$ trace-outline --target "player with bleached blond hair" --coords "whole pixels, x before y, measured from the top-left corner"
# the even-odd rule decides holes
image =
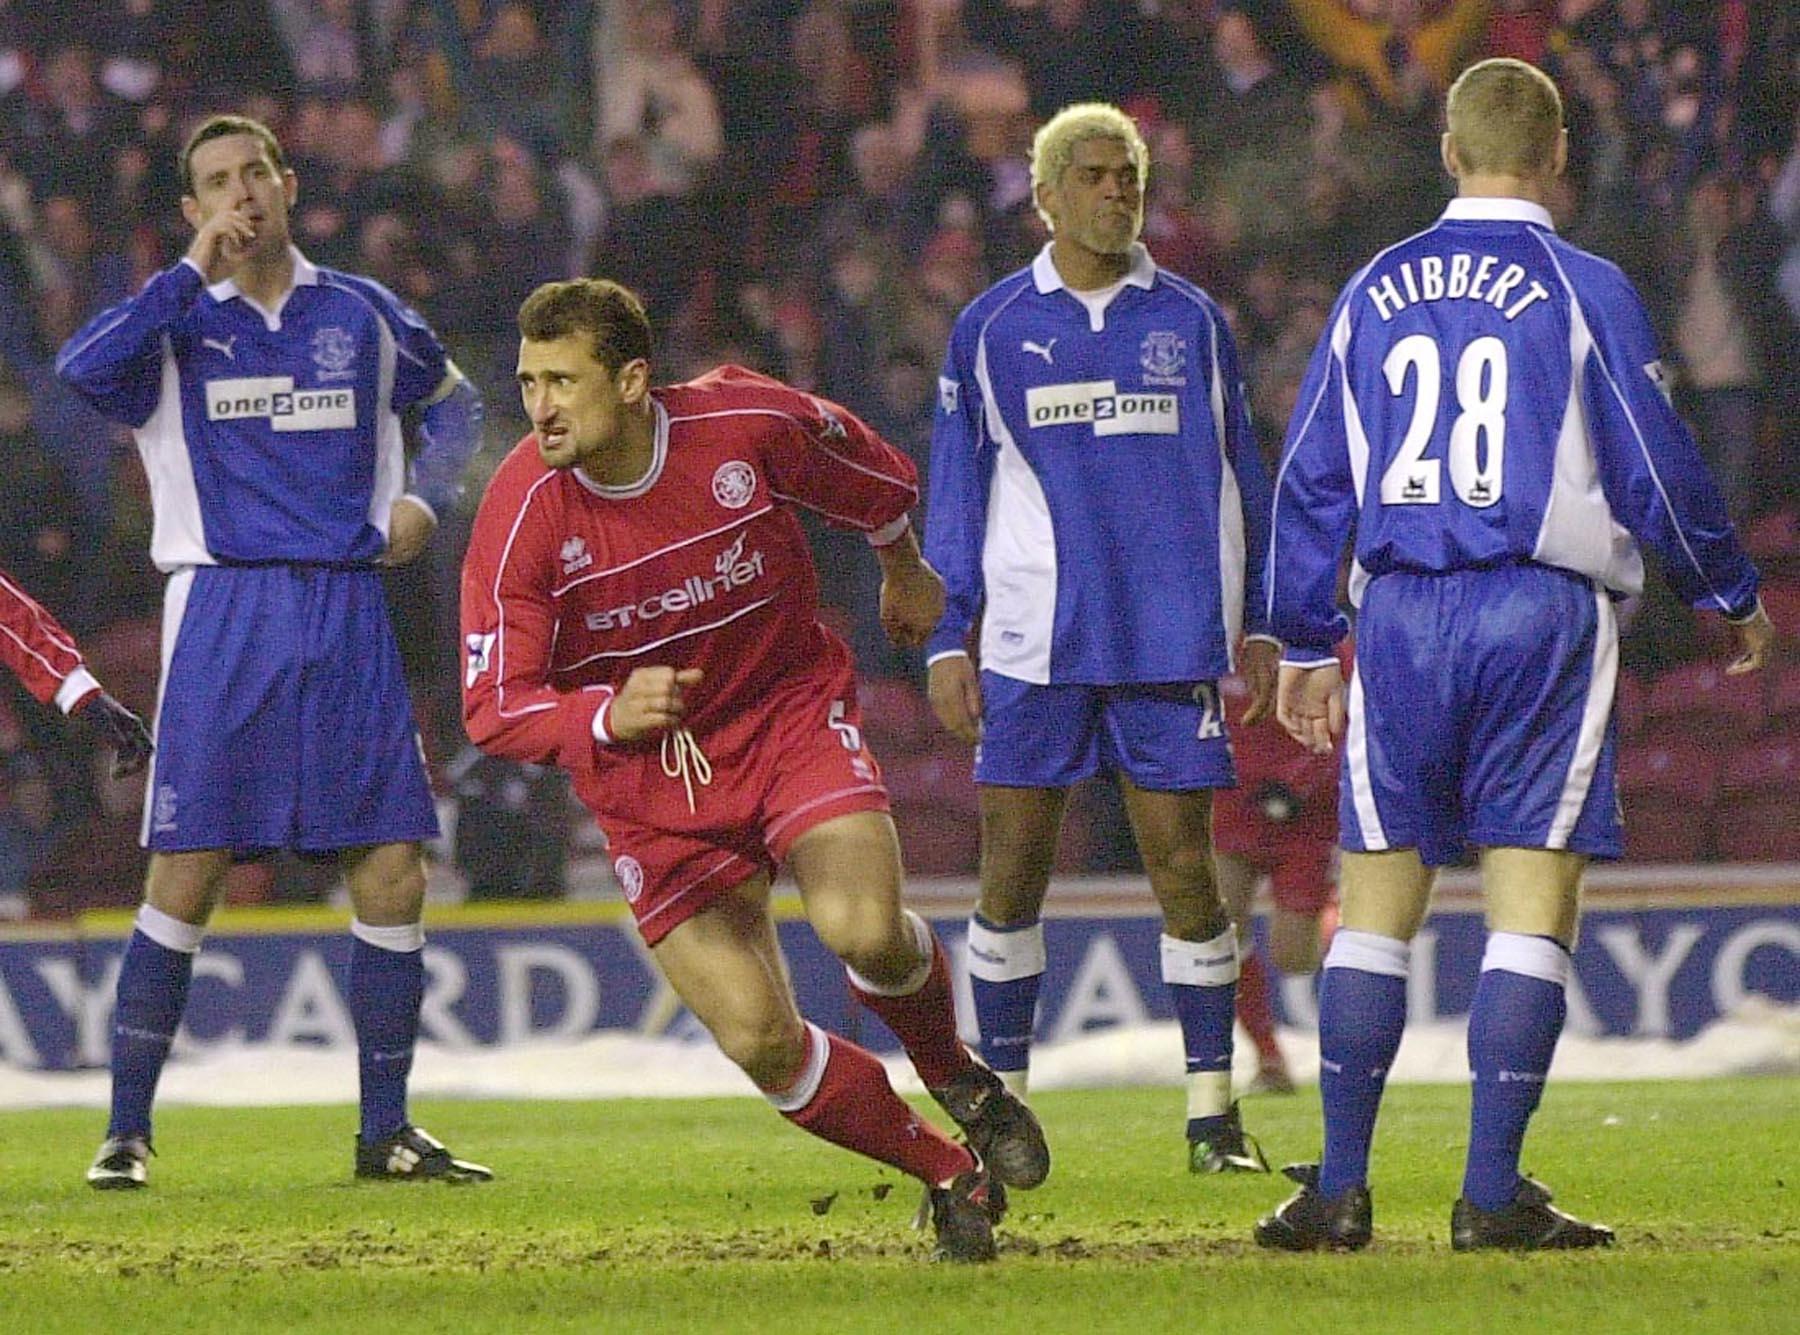
[[[947,582],[947,608],[928,644],[930,701],[946,729],[973,745],[982,823],[980,894],[967,939],[984,1058],[1015,1090],[1024,1091],[1046,946],[1040,915],[1070,787],[1104,768],[1118,775],[1140,854],[1165,918],[1160,964],[1184,1038],[1188,1164],[1192,1172],[1267,1171],[1230,1098],[1234,996],[1239,968],[1235,934],[1216,882],[1210,847],[1211,791],[1235,781],[1216,681],[1237,669],[1251,686],[1250,720],[1268,712],[1278,647],[1263,634],[1260,586],[1269,487],[1250,427],[1234,343],[1217,306],[1202,290],[1159,267],[1140,242],[1149,154],[1134,121],[1112,105],[1084,102],[1062,110],[1036,133],[1032,155],[1033,196],[1052,238],[1032,264],[985,291],[959,317],[944,361],[934,433],[925,552]]]
[[[1435,225],[1379,253],[1342,291],[1303,385],[1277,480],[1268,564],[1269,622],[1288,646],[1280,671],[1278,718],[1291,734],[1321,755],[1345,737],[1339,808],[1341,923],[1325,962],[1318,1006],[1324,1145],[1321,1161],[1288,1169],[1301,1190],[1255,1228],[1265,1248],[1357,1250],[1372,1238],[1369,1153],[1384,1084],[1404,1030],[1411,943],[1427,912],[1436,867],[1478,850],[1490,931],[1467,1025],[1473,1108],[1462,1191],[1450,1214],[1454,1249],[1572,1249],[1611,1245],[1613,1230],[1556,1210],[1546,1187],[1520,1174],[1521,1148],[1561,1034],[1585,863],[1622,853],[1612,713],[1619,655],[1614,601],[1642,590],[1641,542],[1654,550],[1678,593],[1730,620],[1739,644],[1734,674],[1763,666],[1775,634],[1758,600],[1758,582],[1690,435],[1670,405],[1653,333],[1639,297],[1615,266],[1560,239],[1544,202],[1568,155],[1560,98],[1550,78],[1521,60],[1493,59],[1471,66],[1450,89],[1441,156],[1459,191]],[[1351,597],[1361,610],[1347,699],[1334,650],[1349,628],[1333,596],[1346,533],[1356,535]]]
[[[1054,232],[1058,223],[1038,195],[1044,185],[1060,182],[1074,160],[1078,146],[1096,139],[1111,140],[1123,146],[1135,168],[1137,193],[1141,197],[1148,183],[1149,150],[1134,120],[1112,104],[1094,102],[1071,104],[1047,121],[1035,132],[1029,157],[1035,210],[1050,231]]]

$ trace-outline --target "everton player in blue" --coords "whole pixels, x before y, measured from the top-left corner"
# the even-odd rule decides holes
[[[1261,634],[1268,480],[1251,433],[1234,343],[1215,303],[1198,288],[1158,267],[1140,243],[1148,153],[1134,121],[1108,104],[1074,104],[1039,129],[1031,151],[1035,202],[1053,237],[1033,263],[980,295],[958,318],[945,362],[932,451],[925,552],[947,582],[947,609],[928,646],[930,699],[943,725],[976,748],[982,829],[980,896],[967,941],[984,1058],[1016,1092],[1023,1093],[1045,948],[1040,916],[1069,787],[1105,767],[1117,774],[1145,870],[1165,916],[1160,958],[1186,1046],[1188,1163],[1193,1172],[1268,1171],[1231,1102],[1232,1011],[1238,970],[1236,936],[1215,882],[1210,843],[1210,790],[1233,784],[1232,756],[1214,682],[1238,668],[1252,685],[1251,722],[1270,708],[1279,646]],[[978,673],[968,640],[979,619]]]
[[[1410,944],[1426,912],[1435,867],[1478,848],[1490,932],[1469,1019],[1472,1115],[1465,1175],[1450,1227],[1456,1250],[1609,1246],[1613,1231],[1558,1211],[1544,1186],[1519,1174],[1520,1149],[1561,1031],[1583,865],[1621,853],[1612,714],[1618,655],[1614,600],[1641,588],[1646,545],[1678,593],[1732,621],[1740,652],[1730,672],[1761,668],[1775,634],[1758,600],[1758,585],[1690,435],[1671,408],[1650,327],[1638,297],[1616,267],[1559,239],[1543,203],[1568,151],[1559,95],[1545,74],[1515,59],[1474,64],[1449,90],[1442,154],[1459,192],[1435,226],[1380,253],[1344,288],[1310,366],[1277,476],[1269,561],[1270,624],[1285,644],[1276,711],[1286,729],[1317,752],[1345,735],[1340,801],[1342,923],[1326,958],[1319,1005],[1324,1144],[1322,1162],[1288,1169],[1302,1189],[1255,1229],[1264,1247],[1358,1249],[1371,1239],[1368,1152],[1385,1077],[1402,1036]],[[1335,574],[1353,532],[1352,596],[1361,609],[1347,700],[1332,649],[1348,629],[1333,600]]]
[[[113,1032],[111,1125],[87,1179],[98,1189],[145,1185],[154,1089],[183,1012],[195,953],[230,861],[279,849],[337,857],[355,905],[347,995],[360,1050],[361,1120],[354,1161],[358,1177],[482,1181],[489,1170],[457,1159],[406,1118],[406,1094],[422,993],[422,842],[439,830],[378,569],[419,555],[479,438],[480,401],[423,322],[376,282],[312,266],[290,243],[288,219],[298,185],[269,129],[243,117],[214,117],[201,125],[182,151],[183,213],[196,234],[185,257],[128,301],[99,315],[60,351],[58,375],[110,417],[133,427],[153,492],[152,558],[166,574],[162,683],[142,839],[151,852],[145,894],[119,975]],[[422,444],[408,474],[400,414],[413,408]]]

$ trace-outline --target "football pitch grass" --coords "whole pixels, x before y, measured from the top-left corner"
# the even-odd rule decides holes
[[[1261,1253],[1248,1239],[1251,1222],[1287,1194],[1280,1177],[1192,1178],[1185,1170],[1179,1090],[1052,1091],[1035,1098],[1057,1157],[1049,1184],[1015,1196],[997,1264],[977,1268],[928,1263],[928,1237],[909,1228],[919,1189],[896,1174],[810,1140],[755,1100],[427,1103],[414,1110],[422,1125],[500,1174],[491,1186],[355,1184],[350,1178],[350,1108],[165,1109],[148,1192],[94,1193],[80,1179],[102,1123],[93,1111],[0,1113],[0,1328],[9,1331],[762,1331],[1225,1331],[1800,1332],[1800,1079],[1772,1078],[1709,1082],[1552,1085],[1527,1146],[1527,1162],[1574,1212],[1613,1224],[1620,1242],[1608,1253],[1455,1256],[1447,1243],[1449,1205],[1458,1190],[1467,1094],[1461,1087],[1396,1087],[1384,1109],[1375,1158],[1376,1243],[1359,1256]],[[1246,1120],[1276,1164],[1313,1155],[1318,1140],[1316,1092],[1246,1101]]]

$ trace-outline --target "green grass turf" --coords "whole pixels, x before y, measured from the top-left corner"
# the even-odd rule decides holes
[[[458,1151],[494,1165],[501,1180],[478,1189],[351,1183],[349,1109],[164,1110],[149,1192],[93,1193],[80,1179],[101,1123],[94,1112],[0,1113],[0,1331],[422,1330],[925,1331],[1438,1332],[1800,1331],[1800,1079],[1769,1078],[1717,1082],[1551,1086],[1527,1147],[1527,1162],[1573,1211],[1614,1224],[1620,1244],[1608,1254],[1454,1256],[1447,1247],[1447,1209],[1458,1188],[1467,1096],[1461,1088],[1401,1087],[1390,1092],[1375,1153],[1376,1245],[1360,1256],[1270,1256],[1249,1244],[1250,1223],[1286,1194],[1280,1178],[1192,1178],[1185,1172],[1178,1090],[1050,1092],[1036,1098],[1057,1158],[1050,1183],[1015,1196],[999,1263],[983,1268],[928,1264],[926,1240],[908,1227],[919,1194],[911,1181],[804,1137],[755,1100],[436,1103],[415,1114]],[[1277,1163],[1310,1155],[1318,1142],[1316,1095],[1249,1101],[1246,1120]]]

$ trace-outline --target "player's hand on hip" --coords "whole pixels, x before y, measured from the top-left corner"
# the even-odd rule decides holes
[[[1274,704],[1281,649],[1276,643],[1263,639],[1250,639],[1243,644],[1239,656],[1241,675],[1249,691],[1249,703],[1240,721],[1247,726],[1259,723],[1269,716]]]
[[[1739,653],[1726,669],[1728,675],[1738,675],[1758,670],[1767,664],[1773,652],[1776,631],[1760,600],[1754,613],[1747,620],[1731,623],[1738,643]]]
[[[892,642],[903,648],[916,648],[923,645],[941,618],[945,604],[945,589],[942,579],[932,567],[922,559],[893,566],[885,571],[880,593],[880,618],[884,631]]]
[[[698,668],[677,669],[665,666],[653,666],[634,669],[612,701],[606,722],[611,736],[619,742],[633,742],[664,733],[680,724],[687,711],[686,691],[698,685],[703,679],[703,672]]]
[[[155,749],[151,734],[140,717],[104,691],[97,691],[90,694],[76,710],[77,716],[97,733],[103,743],[115,751],[110,777],[120,779],[142,772]]]
[[[255,238],[255,228],[242,211],[234,208],[220,211],[199,227],[186,255],[200,270],[206,283],[210,285],[228,279],[242,263],[247,246]]]
[[[940,723],[955,736],[971,745],[979,741],[982,700],[978,675],[972,662],[966,655],[954,654],[934,661],[928,669],[928,699]]]
[[[1345,720],[1343,680],[1336,662],[1312,668],[1282,664],[1279,669],[1276,711],[1278,722],[1298,742],[1316,754],[1327,755],[1332,752],[1335,738],[1343,734]]]
[[[393,566],[407,565],[421,554],[435,530],[436,520],[426,507],[405,495],[395,501],[390,514],[387,550],[381,559],[383,564]]]

